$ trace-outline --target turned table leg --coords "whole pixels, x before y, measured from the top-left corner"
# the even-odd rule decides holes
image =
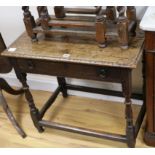
[[[129,21],[129,23],[132,22],[134,22],[134,24],[130,31],[130,35],[134,37],[135,35],[136,37],[137,20],[136,15],[136,10],[135,6],[127,6],[127,10],[126,11],[127,17]]]
[[[43,132],[44,131],[42,127],[43,126],[40,126],[38,122],[39,122],[40,118],[39,112],[34,103],[33,97],[29,89],[29,87],[27,83],[26,73],[22,73],[18,72],[18,73],[16,72],[17,77],[21,83],[22,83],[25,94],[26,99],[27,99],[30,110],[31,117],[35,126],[38,130],[39,132]]]
[[[122,88],[125,99],[125,108],[126,124],[126,129],[127,143],[128,147],[135,147],[135,129],[133,123],[133,118],[132,105],[131,107],[132,103],[131,98],[132,86],[131,73],[130,69],[129,71],[125,73],[125,77],[123,82],[122,83]]]
[[[25,26],[28,36],[30,36],[33,42],[36,42],[37,40],[37,33],[36,35],[33,31],[33,28],[37,27],[36,26],[36,24],[34,18],[31,14],[30,9],[29,11],[29,6],[22,6],[22,10],[24,11],[23,16],[24,14],[24,19],[23,19]]]
[[[106,31],[106,20],[103,15],[97,15],[96,18],[96,41],[98,42],[99,46],[99,47],[103,48],[106,47],[106,35],[105,37]]]
[[[63,18],[67,15],[65,15],[65,10],[64,6],[54,6],[54,10],[56,18]]]
[[[57,80],[61,90],[63,96],[65,99],[68,95],[67,92],[66,81],[64,77],[57,77]]]
[[[34,102],[33,97],[29,89],[29,87],[27,83],[26,73],[23,73],[21,72],[17,63],[16,60],[10,59],[11,63],[14,67],[15,72],[17,77],[21,83],[22,83],[25,95],[25,97],[28,103],[30,110],[31,117],[35,126],[38,130],[39,132],[43,132],[44,131],[42,127],[42,126],[39,125],[39,120],[41,119],[40,116],[39,110],[37,109]]]

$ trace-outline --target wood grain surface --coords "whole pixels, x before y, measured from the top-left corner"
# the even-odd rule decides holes
[[[47,127],[43,133],[39,134],[33,125],[30,117],[29,112],[28,106],[23,96],[13,96],[5,94],[8,102],[17,120],[26,132],[28,136],[26,139],[22,139],[16,132],[8,120],[1,107],[0,108],[0,147],[14,147],[18,148],[23,147],[25,148],[30,147],[37,147],[35,148],[44,147],[42,148],[57,147],[63,148],[66,147],[74,147],[78,148],[85,147],[102,147],[100,148],[109,147],[127,147],[126,144],[103,139],[95,138],[78,134],[62,131],[54,129],[48,129]],[[85,98],[81,97],[71,96],[65,99],[60,95],[59,95],[54,104],[52,108],[50,108],[44,117],[44,119],[61,123],[77,126],[84,127],[88,127],[94,129],[115,132],[120,133],[124,133],[125,127],[124,108],[124,104],[120,104],[119,102],[115,102],[99,100]],[[41,108],[43,104],[51,94],[51,93],[43,91],[32,91],[37,107]],[[143,123],[136,142],[136,147],[147,147],[143,141],[143,137],[144,123]],[[141,107],[137,105],[133,105],[134,121],[137,115],[140,108]]]
[[[115,41],[111,38],[111,43],[109,43],[108,47],[104,48],[100,48],[96,46],[96,42],[95,40],[93,41],[86,38],[77,39],[77,36],[73,37],[61,36],[58,35],[49,39],[40,34],[38,37],[39,41],[34,43],[32,43],[30,38],[28,37],[26,33],[22,34],[9,48],[16,48],[16,51],[12,52],[6,51],[1,54],[8,57],[29,58],[40,59],[45,60],[60,61],[67,62],[80,63],[96,65],[112,66],[116,67],[131,68],[136,68],[137,63],[139,60],[142,53],[141,47],[143,42],[143,34],[142,32],[138,32],[136,37],[131,40],[129,49],[125,50],[118,47],[117,43],[119,42]],[[66,57],[63,55],[65,54],[69,55]]]

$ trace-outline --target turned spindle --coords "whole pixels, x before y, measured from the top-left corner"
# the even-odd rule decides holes
[[[33,16],[32,16],[30,11],[29,10],[29,6],[22,6],[22,10],[24,11],[23,16],[24,14],[24,19],[23,19],[27,33],[30,37],[31,37],[32,41],[37,41],[36,35],[37,34],[33,33],[33,28],[37,27],[36,26],[36,24]]]
[[[42,6],[37,6],[37,8],[39,19],[41,16],[41,11],[40,7]]]
[[[98,15],[102,8],[102,6],[95,6],[96,10],[96,15]]]
[[[127,10],[126,13],[129,20],[137,21],[136,20],[136,8],[133,6],[127,6]]]
[[[48,23],[50,19],[47,8],[46,6],[38,6],[37,8],[40,19],[41,25],[43,30],[48,30],[50,27],[49,28]]]
[[[118,23],[117,21],[118,29],[118,36],[121,48],[123,49],[127,49],[128,47],[128,39],[129,41],[128,36],[128,20],[126,16],[125,15],[125,10],[126,10],[124,6],[118,6],[117,9],[119,15],[118,16]]]
[[[130,31],[130,35],[132,36],[136,36],[136,29],[137,25],[136,14],[136,8],[133,6],[127,6],[127,11],[126,12],[129,22],[132,23],[132,27]]]
[[[99,44],[99,47],[103,48],[106,47],[106,39],[105,35],[106,31],[106,20],[104,16],[105,15],[100,15],[96,17],[96,40]]]
[[[56,18],[64,18],[65,16],[65,11],[64,6],[55,6],[54,9],[55,14]]]
[[[106,16],[107,20],[111,20],[115,22],[116,20],[116,8],[113,6],[107,6],[106,9]]]

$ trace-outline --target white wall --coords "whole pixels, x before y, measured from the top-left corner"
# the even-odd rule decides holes
[[[18,7],[0,7],[0,32],[1,32],[7,46],[9,46],[22,32],[26,30],[25,29],[23,22],[23,12],[20,7],[16,6]],[[39,76],[33,75],[29,75],[28,78],[29,83],[31,88],[33,89],[48,90],[46,91],[53,90],[56,86],[56,81],[54,77],[45,76],[41,75]],[[139,64],[137,69],[133,71],[133,87],[134,91],[139,92],[141,92],[142,85],[141,70],[141,64]],[[103,83],[102,85],[101,82],[91,82],[86,80],[82,80],[68,79],[69,82],[89,86],[99,87],[103,87]],[[20,84],[16,78],[14,72],[12,71],[11,73],[3,75],[10,84],[15,86],[19,86]],[[137,12],[137,19],[141,19],[147,7],[140,7],[136,6]],[[71,92],[72,94],[81,95],[92,97],[103,98],[107,98],[109,97],[98,95],[94,95],[86,93],[75,92]],[[104,83],[104,87],[107,88],[117,90],[121,90],[121,88],[119,84],[110,84]],[[37,12],[35,7],[30,7],[30,9],[35,18],[37,18],[38,17]],[[52,7],[49,7],[49,12],[53,13],[53,11]]]

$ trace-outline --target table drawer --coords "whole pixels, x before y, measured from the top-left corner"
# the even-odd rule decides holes
[[[120,68],[109,67],[90,65],[84,64],[80,64],[64,62],[54,62],[42,60],[24,59],[18,59],[17,61],[18,65],[22,72],[40,74],[51,75],[56,76],[60,76],[76,78],[83,79],[89,79],[93,80],[106,81],[112,82],[112,81],[116,82],[120,82],[121,81],[122,69]]]

